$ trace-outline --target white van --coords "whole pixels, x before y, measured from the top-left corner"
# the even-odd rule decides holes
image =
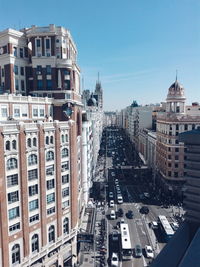
[[[117,195],[117,200],[118,204],[122,204],[123,203],[123,199],[121,195]]]

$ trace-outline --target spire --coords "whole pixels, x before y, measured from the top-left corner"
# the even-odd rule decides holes
[[[178,72],[176,69],[176,80],[175,80],[177,83],[177,78]]]
[[[97,82],[99,83],[99,71],[98,74],[98,78]]]

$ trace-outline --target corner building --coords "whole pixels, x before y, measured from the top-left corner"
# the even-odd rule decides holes
[[[53,25],[45,27],[38,27],[34,26],[19,31],[8,29],[0,33],[0,88],[1,92],[0,101],[1,160],[0,176],[1,198],[0,206],[1,210],[0,224],[1,232],[1,241],[0,266],[73,266],[76,261],[76,236],[84,208],[82,198],[82,153],[81,149],[82,119],[82,107],[80,89],[80,70],[76,62],[77,50],[70,33],[67,29]]]

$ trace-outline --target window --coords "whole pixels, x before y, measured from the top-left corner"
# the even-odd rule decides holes
[[[18,66],[14,65],[14,71],[15,75],[18,75]]]
[[[68,142],[68,135],[66,133],[65,138],[65,142]]]
[[[178,172],[174,172],[174,176],[177,177],[178,177]]]
[[[4,118],[8,116],[7,110],[6,106],[5,108],[1,108],[1,116],[4,117]]]
[[[40,117],[44,117],[44,109],[40,109]]]
[[[34,234],[31,240],[31,242],[32,252],[39,251],[39,239],[38,234]]]
[[[171,147],[168,147],[168,151],[171,151]]]
[[[50,143],[53,144],[54,143],[54,139],[52,135],[50,138]]]
[[[41,75],[42,73],[42,66],[41,65],[37,65],[36,69],[36,73],[37,75]]]
[[[25,89],[25,81],[23,80],[21,80],[21,90],[24,91]]]
[[[55,213],[55,207],[50,207],[52,208],[47,209],[47,215],[49,215],[53,213]]]
[[[36,148],[37,144],[37,140],[34,136],[33,141],[33,146],[35,146]]]
[[[64,75],[70,75],[70,71],[65,69],[64,70]]]
[[[19,201],[19,196],[18,191],[13,191],[15,192],[8,193],[8,204],[15,203],[13,202]]]
[[[179,144],[179,140],[175,140],[175,144]]]
[[[18,167],[17,160],[18,159],[12,158],[8,160],[7,161],[7,170],[17,169],[16,168]]]
[[[14,174],[14,175],[7,176],[7,186],[9,187],[13,186],[18,185],[18,174]]]
[[[24,76],[24,67],[20,67],[20,72],[21,76]]]
[[[69,169],[69,162],[65,162],[64,165],[63,163],[61,167],[63,171],[64,171]]]
[[[34,200],[29,202],[29,211],[34,211],[32,210],[38,209],[38,199]]]
[[[40,39],[36,39],[36,47],[40,47],[41,45]]]
[[[187,131],[188,129],[188,125],[186,123],[184,126],[184,130]]]
[[[50,179],[52,180],[48,180],[47,183],[47,190],[53,189],[54,187],[54,179]]]
[[[168,159],[171,159],[171,155],[168,155]]]
[[[39,221],[39,214],[35,214],[37,215],[34,215],[29,218],[29,222],[31,223],[37,221]]]
[[[37,169],[32,169],[34,170],[29,170],[28,173],[28,180],[30,181],[38,178],[38,173]]]
[[[29,196],[34,196],[32,195],[38,194],[38,185],[37,184],[35,185],[29,186]]]
[[[65,175],[63,175],[62,178],[62,184],[65,184],[69,182],[69,174]]]
[[[66,217],[63,221],[63,232],[64,234],[68,234],[69,232],[69,219],[67,218]]]
[[[48,232],[49,242],[55,242],[55,228],[52,224],[52,226],[50,226]]]
[[[18,90],[19,90],[19,80],[15,78],[15,89]]]
[[[62,208],[66,208],[69,207],[69,200],[66,201],[62,203]]]
[[[20,117],[20,108],[14,108],[14,116],[16,117]]]
[[[65,141],[65,138],[63,134],[61,137],[62,143],[66,142]]]
[[[179,148],[175,148],[175,152],[179,152]]]
[[[56,39],[56,43],[59,43],[59,39]]]
[[[9,210],[8,211],[9,216],[9,220],[15,219],[15,218],[19,217],[19,207],[14,207],[16,208],[13,208]]]
[[[10,141],[6,141],[6,150],[10,150]]]
[[[16,58],[17,56],[17,47],[13,47],[13,53]]]
[[[46,73],[47,75],[51,75],[51,65],[46,65]]]
[[[4,69],[2,67],[2,77],[4,77],[5,73],[4,74]]]
[[[67,196],[69,196],[69,187],[65,188],[62,190],[62,196],[63,198]]]
[[[49,136],[46,136],[46,143],[48,146],[49,142]]]
[[[29,156],[28,159],[28,166],[31,166],[37,164],[37,156],[34,154],[33,154]]]
[[[16,150],[16,140],[13,140],[12,143],[12,149]]]
[[[45,42],[46,46],[46,49],[50,49],[50,39],[46,39],[45,41],[46,43]]]
[[[175,156],[175,160],[179,160],[179,156]]]
[[[46,161],[49,161],[54,160],[54,152],[50,151],[49,150],[46,154]]]
[[[171,163],[168,163],[168,167],[171,167]]]
[[[19,265],[20,261],[20,248],[19,244],[15,244],[12,248],[12,264],[14,264],[18,263]]]
[[[174,168],[178,168],[178,164],[176,162],[174,166],[176,167]]]
[[[50,165],[52,166],[48,166],[46,169],[46,175],[53,175],[54,173],[54,165]]]
[[[20,229],[20,223],[16,223],[16,224],[10,226],[9,228],[9,232],[15,231]]]
[[[52,88],[52,80],[46,80],[47,86],[47,90],[51,90]]]
[[[37,88],[38,90],[42,90],[43,88],[43,81],[41,80],[37,80]]]
[[[24,53],[23,48],[20,48],[20,57],[23,58],[24,57]]]
[[[176,129],[178,132],[179,128],[179,125],[177,123],[176,125]]]
[[[55,193],[50,193],[52,194],[48,194],[47,197],[47,204],[49,204],[55,201]]]
[[[62,158],[68,157],[68,150],[69,149],[66,148],[62,149]]]
[[[33,115],[34,117],[38,117],[38,109],[37,108],[33,108]]]
[[[168,171],[168,176],[171,177],[171,171]]]

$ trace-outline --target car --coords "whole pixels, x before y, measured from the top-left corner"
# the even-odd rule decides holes
[[[119,235],[118,231],[113,231],[112,234],[112,240],[114,241],[118,241],[119,237]]]
[[[112,207],[114,207],[114,200],[110,200],[109,206]]]
[[[158,229],[158,223],[156,221],[152,221],[150,224],[150,227],[153,229]]]
[[[115,184],[116,184],[120,181],[118,179],[115,179]]]
[[[128,219],[132,219],[133,217],[133,211],[132,210],[128,210],[127,214],[126,212],[126,216]]]
[[[113,192],[109,192],[109,198],[113,198]]]
[[[117,200],[118,204],[122,204],[123,203],[123,199],[121,194],[119,195],[119,193],[117,196]]]
[[[115,176],[115,173],[113,172],[110,173],[112,174],[110,175]]]
[[[146,257],[149,258],[154,258],[154,254],[151,246],[147,245],[145,245],[145,249]]]
[[[110,215],[110,219],[114,219],[112,220],[116,219],[116,214],[114,210],[111,210]]]
[[[171,225],[174,231],[177,231],[179,227],[179,224],[176,222],[172,222]]]
[[[144,214],[148,214],[149,212],[149,208],[146,206],[142,206],[140,210],[140,213]]]
[[[146,198],[150,198],[150,194],[146,192],[143,193],[143,194]]]
[[[141,245],[137,244],[135,247],[135,251],[134,249],[135,253],[135,257],[141,257],[142,255],[142,250]]]
[[[123,213],[123,209],[120,208],[118,211],[118,215],[119,217],[123,217],[124,211]]]
[[[112,254],[111,261],[111,266],[116,267],[119,265],[119,259],[118,254],[113,252]]]

